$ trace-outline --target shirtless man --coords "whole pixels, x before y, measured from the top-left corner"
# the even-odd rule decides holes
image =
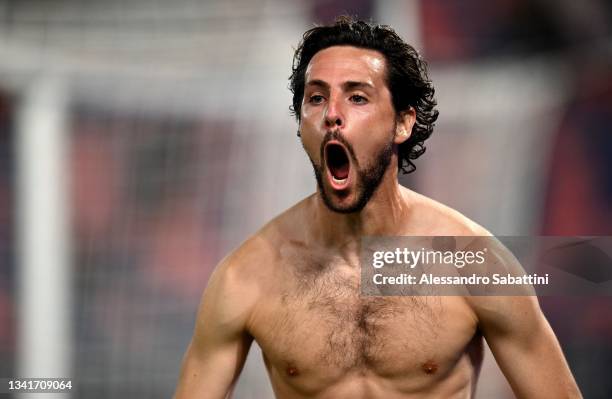
[[[360,241],[362,236],[443,235],[484,236],[490,233],[456,211],[398,185],[398,171],[414,169],[411,161],[421,154],[423,141],[430,135],[437,116],[432,86],[419,55],[390,29],[340,17],[333,26],[317,27],[307,32],[295,55],[291,86],[294,95],[293,108],[299,123],[302,144],[314,167],[318,190],[270,222],[221,262],[211,278],[199,308],[194,335],[186,352],[175,399],[226,398],[232,391],[253,340],[260,345],[274,392],[278,398],[469,398],[474,395],[485,339],[518,398],[577,398],[581,396],[554,335],[533,296],[501,297],[368,297],[360,295]]]

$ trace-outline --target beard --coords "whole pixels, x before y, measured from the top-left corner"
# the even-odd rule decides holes
[[[376,153],[372,163],[363,167],[360,167],[351,144],[337,131],[327,133],[321,145],[321,165],[316,165],[310,157],[319,190],[324,203],[331,210],[338,213],[348,214],[361,211],[367,204],[381,183],[385,173],[391,162],[393,151],[393,142],[391,140]],[[323,177],[325,173],[324,158],[324,149],[326,144],[333,139],[339,141],[346,147],[352,165],[356,170],[356,180],[354,184],[355,198],[351,203],[340,206],[333,201],[324,184]]]

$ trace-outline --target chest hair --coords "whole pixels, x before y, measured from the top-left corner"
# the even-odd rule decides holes
[[[431,297],[376,297],[360,295],[360,270],[358,266],[327,259],[303,259],[299,262],[295,262],[287,279],[292,283],[287,285],[281,296],[284,318],[282,330],[286,330],[286,338],[291,341],[291,332],[304,328],[315,330],[321,337],[319,348],[315,352],[318,361],[331,366],[345,368],[370,367],[389,359],[389,353],[416,353],[434,345],[439,325],[441,310],[439,300]]]

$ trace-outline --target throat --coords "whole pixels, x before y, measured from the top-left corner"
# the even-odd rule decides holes
[[[401,190],[396,182],[394,184],[398,187],[388,187],[387,182],[383,182],[363,209],[359,212],[343,214],[331,211],[325,204],[319,194],[313,198],[315,224],[321,228],[317,236],[327,242],[338,243],[338,238],[343,236],[346,240],[357,239],[365,235],[399,235],[406,226],[406,221],[409,216],[411,205],[404,200]]]

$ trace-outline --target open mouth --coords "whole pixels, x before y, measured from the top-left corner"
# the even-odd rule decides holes
[[[350,163],[347,151],[339,142],[329,142],[325,147],[325,160],[331,179],[332,186],[336,189],[344,189],[348,184],[350,168]]]

